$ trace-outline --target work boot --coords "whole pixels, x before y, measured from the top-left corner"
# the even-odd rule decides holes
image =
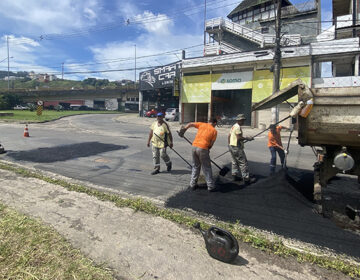
[[[168,165],[167,163],[167,171],[170,172],[172,168],[172,164],[171,161]]]
[[[236,175],[232,175],[232,180],[235,181],[240,181],[243,179],[241,178]]]
[[[160,171],[159,169],[155,169],[155,170],[151,172],[151,175],[155,175],[161,172]]]
[[[191,186],[191,185],[187,188],[192,191],[193,191],[197,189],[198,187],[198,185]]]
[[[249,185],[256,182],[258,180],[256,178],[252,177],[250,178],[246,178],[244,179],[244,183],[247,185]]]
[[[218,191],[218,187],[215,186],[210,188],[208,186],[208,191],[211,192],[217,192]]]

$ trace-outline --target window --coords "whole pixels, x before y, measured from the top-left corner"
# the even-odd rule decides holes
[[[256,15],[260,13],[260,8],[256,8],[255,10],[254,8],[254,15]]]
[[[261,29],[261,33],[264,34],[268,34],[269,32],[269,27],[262,27]]]
[[[238,21],[239,18],[238,15],[237,15],[233,17],[232,20],[234,22]]]

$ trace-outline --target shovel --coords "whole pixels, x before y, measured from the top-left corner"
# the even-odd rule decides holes
[[[347,205],[345,209],[345,211],[347,215],[351,220],[355,220],[356,215],[357,213],[360,217],[360,211],[356,209],[355,209],[349,205]]]
[[[173,151],[185,162],[190,166],[191,169],[192,167],[192,165],[184,158],[175,150],[169,146],[169,148]],[[162,138],[155,133],[153,131],[153,134],[157,136],[160,140],[166,144],[167,144]]]
[[[224,176],[231,170],[226,166],[222,168],[212,160],[210,158],[211,163],[215,165],[218,169],[219,167],[220,172],[218,173],[222,176]],[[178,133],[180,137],[184,138],[191,146],[192,144],[192,142],[184,136],[180,136],[179,131],[176,132]]]

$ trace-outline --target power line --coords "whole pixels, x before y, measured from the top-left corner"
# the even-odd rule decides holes
[[[129,24],[124,23],[120,24],[105,25],[92,28],[85,29],[81,29],[77,32],[70,33],[66,34],[45,34],[40,36],[40,40],[49,40],[60,39],[65,38],[76,37],[93,32],[100,31],[109,30],[123,26],[125,27],[130,24],[139,24],[152,23],[171,20],[182,15],[181,13],[177,12],[170,17],[166,15],[160,17],[164,17],[159,20],[159,15],[152,16],[143,18],[140,20],[135,19],[132,21],[129,20]],[[213,10],[233,5],[240,3],[237,1],[232,3],[220,6],[214,7],[207,10]],[[187,16],[202,12],[202,10],[198,10],[186,15]],[[227,0],[222,0],[220,1],[212,1],[219,3],[224,2]],[[193,8],[189,8],[189,10],[193,11]]]

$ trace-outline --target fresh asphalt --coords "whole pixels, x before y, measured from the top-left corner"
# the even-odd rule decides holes
[[[147,119],[133,121],[125,116],[119,117],[115,115],[84,115],[61,119],[55,122],[29,125],[30,138],[23,138],[23,125],[0,123],[1,135],[1,143],[8,152],[0,158],[87,182],[136,195],[162,200],[168,208],[191,209],[205,215],[210,215],[228,221],[238,221],[244,225],[251,226],[292,239],[329,248],[340,254],[347,254],[354,257],[360,257],[360,236],[339,228],[333,222],[314,213],[313,205],[300,194],[295,189],[281,174],[275,177],[268,178],[269,162],[270,156],[264,135],[245,145],[251,171],[258,179],[258,183],[245,187],[240,184],[230,182],[229,175],[223,178],[219,177],[217,167],[212,168],[220,188],[219,192],[209,193],[203,188],[192,192],[187,189],[190,178],[190,171],[186,164],[170,150],[169,154],[173,162],[173,171],[165,172],[165,166],[162,161],[162,172],[154,176],[149,175],[153,168],[151,150],[146,145],[151,120]],[[288,161],[290,172],[297,182],[296,187],[304,190],[311,189],[311,173],[315,157],[310,148],[303,148],[296,145],[296,140],[292,140]],[[170,123],[174,137],[174,148],[191,162],[190,145],[173,132],[179,125]],[[228,128],[220,128],[217,140],[210,154],[213,158],[226,150]],[[230,166],[230,157],[228,153],[215,161],[220,165]],[[186,134],[192,141],[196,131],[190,129]],[[245,131],[251,136],[251,130]],[[284,137],[283,141],[287,142],[288,138]]]

